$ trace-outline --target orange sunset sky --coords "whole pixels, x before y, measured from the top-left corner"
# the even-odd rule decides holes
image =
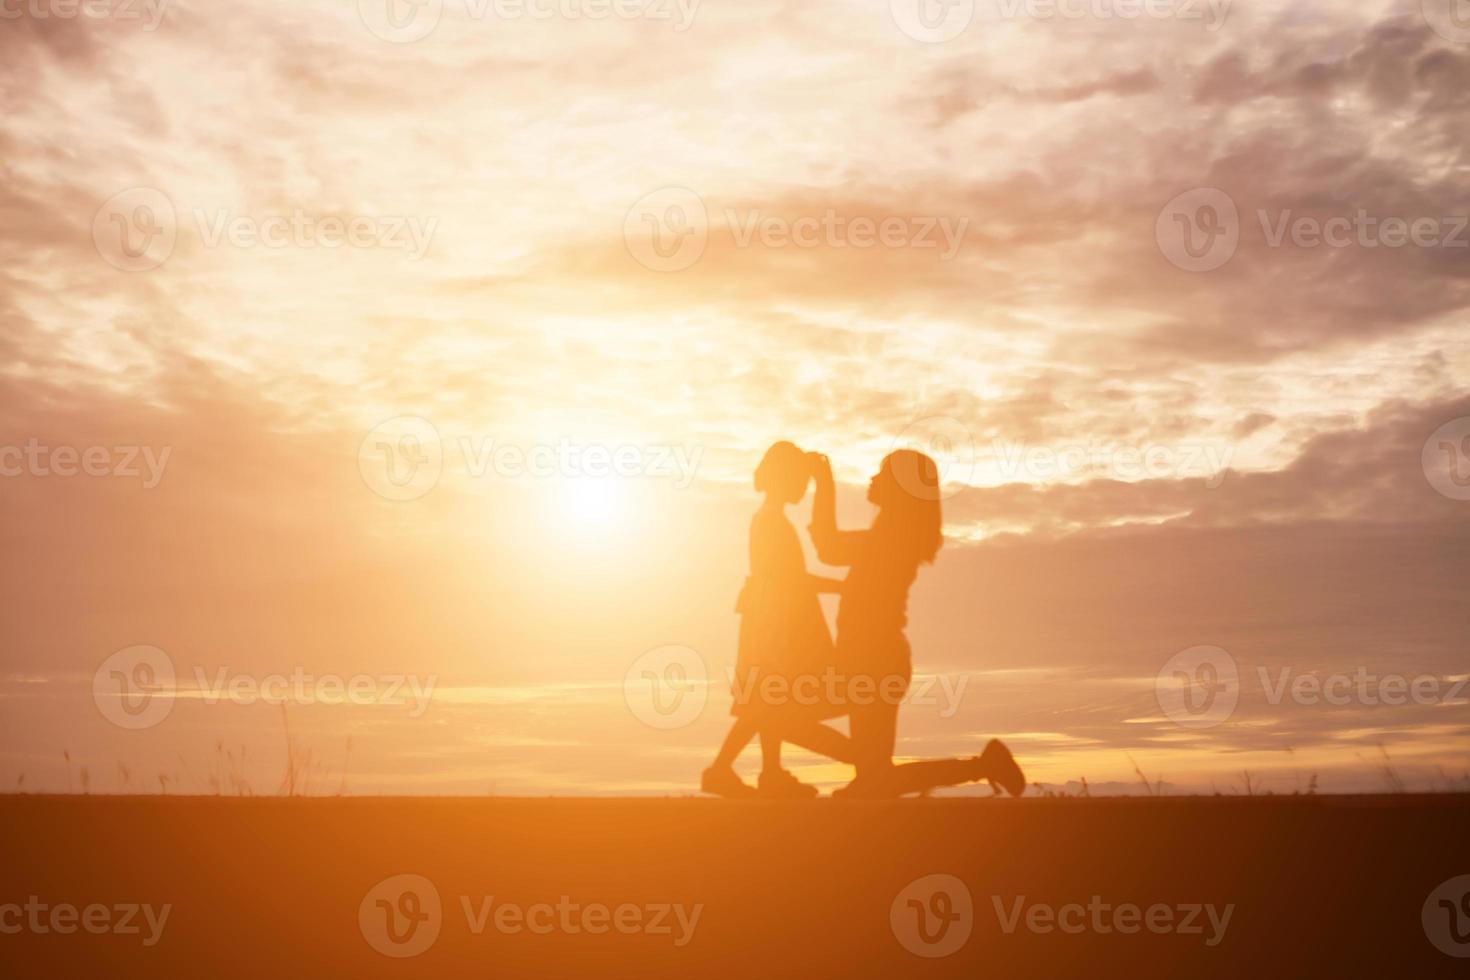
[[[291,743],[313,793],[690,794],[725,730],[755,462],[780,437],[833,457],[844,524],[871,520],[862,486],[891,447],[926,447],[944,466],[947,545],[909,601],[915,670],[957,697],[903,709],[901,755],[973,754],[989,736],[1005,737],[1033,781],[1142,793],[1135,767],[1172,791],[1275,792],[1442,788],[1470,781],[1470,331],[1470,81],[1470,37],[1428,3],[1163,2],[1160,16],[1110,16],[1107,0],[1048,16],[1034,4],[982,0],[952,38],[924,37],[895,2],[637,2],[623,15],[510,16],[487,1],[377,2],[137,2],[136,15],[72,16],[11,0],[0,23],[0,419],[0,637],[0,790],[277,792]],[[208,693],[198,680],[294,674],[433,682],[426,703],[276,703]],[[1238,705],[1218,725],[1179,726],[1160,708],[1158,678],[1174,654],[1217,646],[1239,669]],[[162,650],[177,677],[156,724],[116,725],[93,682],[109,656],[141,645]],[[675,726],[628,703],[645,653],[678,646],[703,709]],[[1271,693],[1282,678],[1374,678],[1339,704]],[[1333,245],[1280,229],[1366,213],[1380,228]],[[1383,677],[1432,679],[1433,695],[1392,704],[1372,694]],[[1225,221],[1227,259],[1170,236]],[[851,770],[791,752],[798,776],[832,786]],[[1431,221],[1422,240],[1389,242],[1388,219]],[[51,454],[103,446],[92,475]]]

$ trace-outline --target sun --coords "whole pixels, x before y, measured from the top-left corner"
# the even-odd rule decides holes
[[[584,476],[562,478],[556,488],[556,510],[561,519],[582,532],[600,531],[609,534],[618,530],[626,515],[626,502],[621,480],[613,477],[593,478]]]

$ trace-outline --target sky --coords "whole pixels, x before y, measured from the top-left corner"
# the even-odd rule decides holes
[[[946,547],[912,589],[909,631],[919,683],[900,720],[900,756],[969,755],[1002,736],[1043,792],[1336,792],[1470,788],[1470,227],[1470,15],[1448,2],[1343,4],[1154,0],[806,2],[487,0],[240,2],[0,1],[0,790],[688,795],[725,731],[755,462],[777,438],[832,456],[846,526],[871,520],[862,487],[891,448],[925,448],[944,472]],[[851,770],[792,751],[792,771],[827,788]]]

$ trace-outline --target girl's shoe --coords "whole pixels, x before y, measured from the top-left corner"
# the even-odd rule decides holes
[[[809,799],[818,795],[818,790],[799,781],[787,770],[779,769],[774,771],[763,770],[758,778],[759,795],[768,798],[791,799]]]
[[[998,786],[1013,797],[1021,795],[1025,791],[1026,783],[1022,771],[1009,750],[1001,741],[992,739],[986,746],[984,752],[976,759],[982,774],[980,778],[987,779],[993,787]]]
[[[710,768],[703,771],[701,778],[701,792],[728,799],[752,798],[758,795],[756,790],[742,781],[732,768]]]

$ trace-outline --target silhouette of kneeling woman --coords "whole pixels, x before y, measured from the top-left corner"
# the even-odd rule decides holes
[[[856,766],[856,779],[833,796],[882,799],[985,779],[1014,796],[1025,791],[1024,775],[1003,743],[992,739],[976,757],[894,763],[897,713],[911,680],[911,653],[905,633],[908,593],[921,564],[931,564],[943,543],[938,468],[930,456],[904,449],[889,455],[869,484],[868,499],[880,513],[865,531],[839,531],[835,519],[835,488],[829,460],[819,453],[803,453],[790,442],[777,442],[768,450],[754,474],[756,489],[767,495],[750,526],[750,573],[736,607],[741,617],[732,713],[737,717],[712,766],[702,774],[701,790],[718,796],[810,797],[817,793],[780,767],[783,740]],[[816,481],[811,537],[822,563],[850,568],[845,582],[809,574],[797,534],[785,515],[785,506],[800,502],[811,479]],[[745,784],[732,769],[735,758],[758,733],[761,741],[763,765],[757,790]],[[836,641],[831,640],[818,600],[819,592],[840,593]],[[842,714],[849,715],[850,737],[819,722]],[[820,704],[794,695],[819,677],[803,689],[826,692]]]

